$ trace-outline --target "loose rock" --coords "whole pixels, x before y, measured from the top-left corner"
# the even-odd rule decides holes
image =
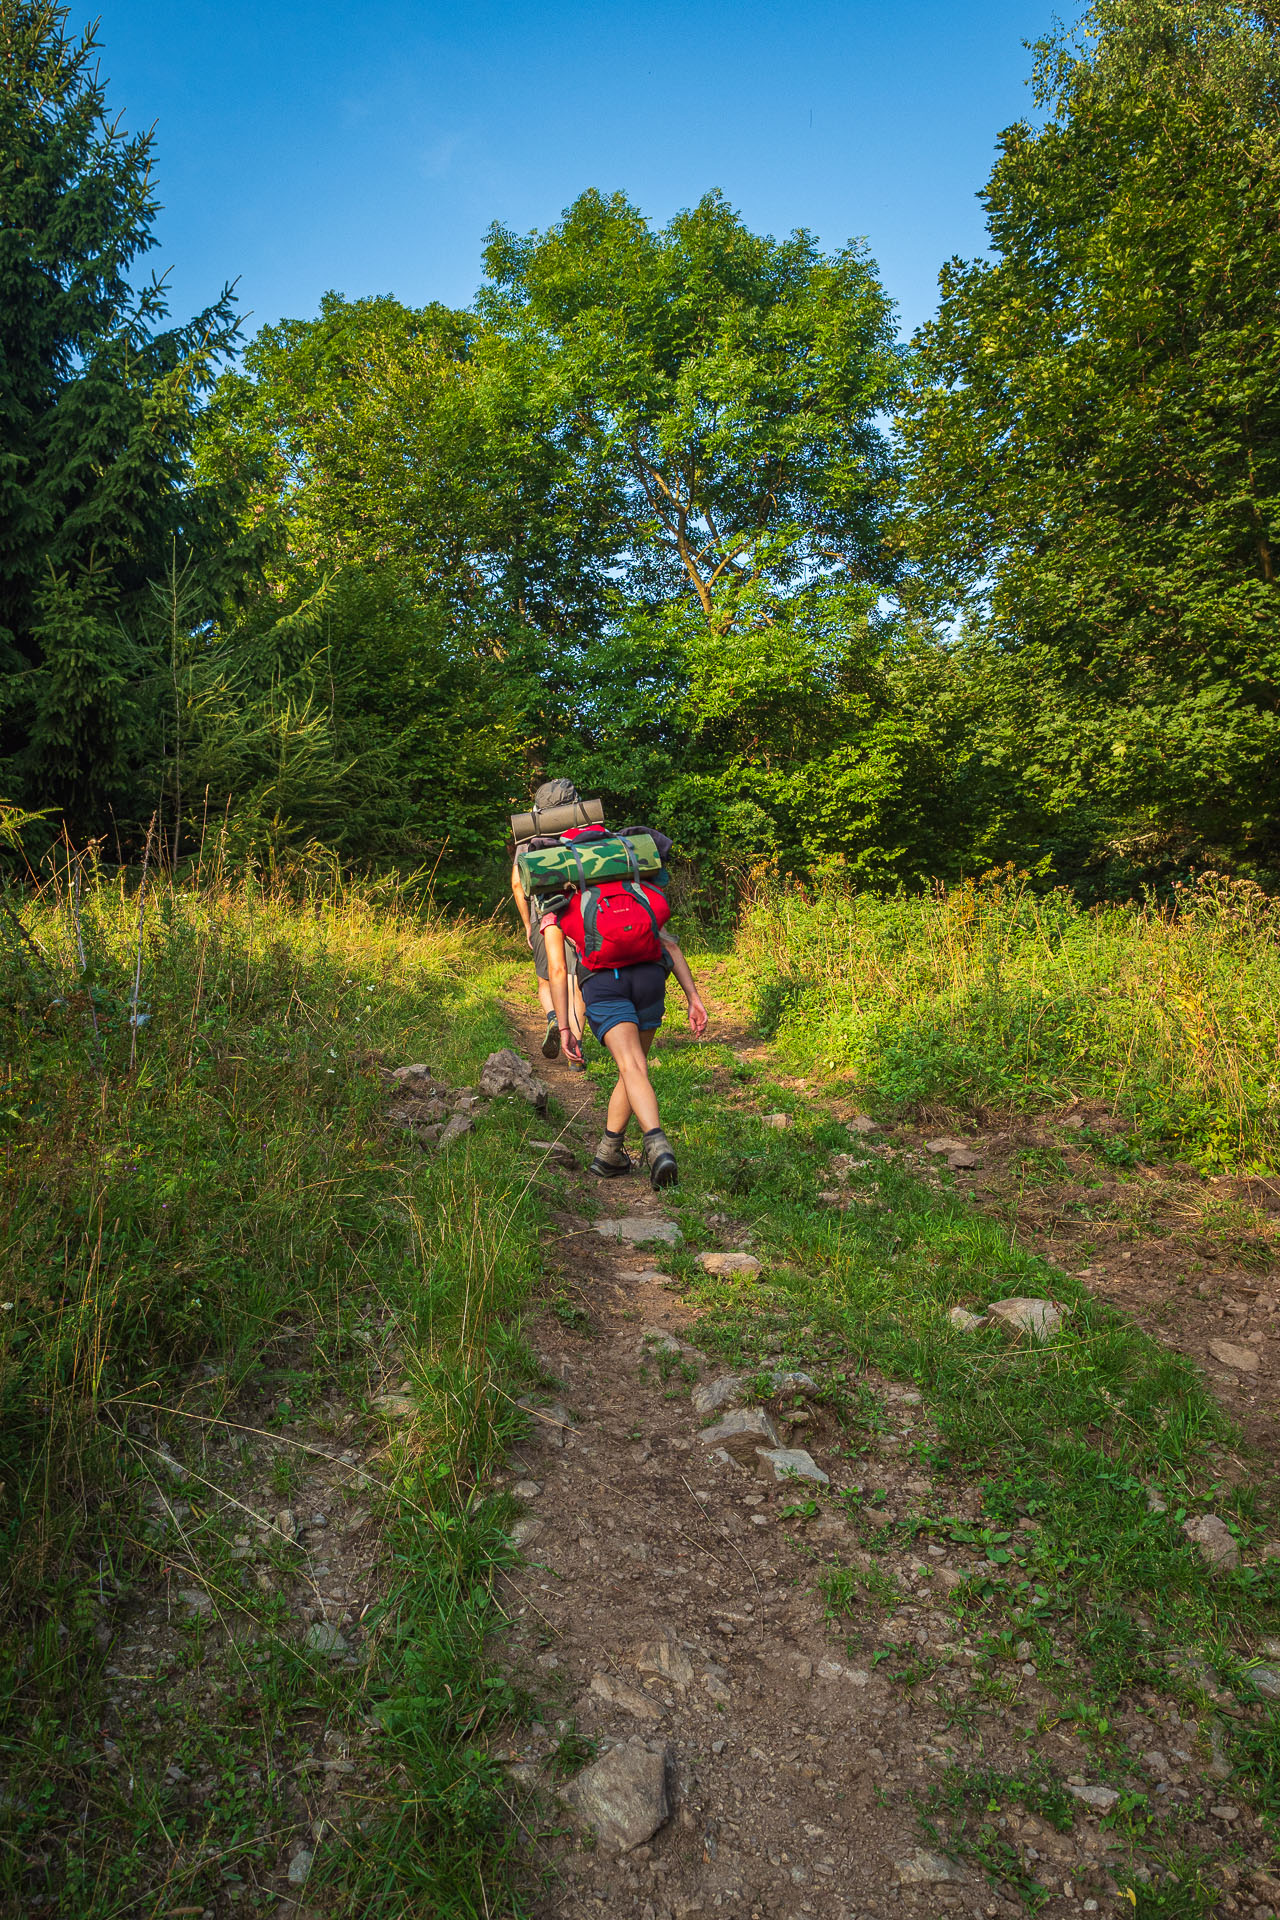
[[[794,1477],[808,1480],[824,1485],[829,1485],[829,1475],[816,1464],[809,1453],[802,1449],[776,1447],[771,1449],[757,1449],[758,1455],[773,1467],[775,1477],[779,1482]]]
[[[1068,1783],[1066,1789],[1071,1794],[1093,1809],[1104,1812],[1109,1811],[1120,1799],[1119,1791],[1102,1785],[1075,1785]]]
[[[503,1048],[491,1054],[486,1060],[480,1079],[480,1090],[486,1097],[493,1098],[508,1093],[518,1094],[539,1112],[544,1111],[548,1100],[548,1088],[533,1072],[528,1063],[511,1049]]]
[[[592,1678],[589,1689],[592,1694],[618,1707],[651,1725],[656,1725],[662,1718],[662,1709],[646,1695],[637,1689],[629,1687],[602,1673],[597,1673]]]
[[[319,1622],[309,1628],[305,1638],[306,1651],[334,1660],[345,1658],[349,1650],[347,1641],[338,1629],[327,1623]]]
[[[732,1274],[756,1275],[761,1271],[761,1262],[756,1256],[742,1252],[707,1252],[697,1256],[696,1265],[703,1271],[716,1277]]]
[[[743,1397],[749,1391],[750,1377],[739,1374],[726,1374],[696,1387],[691,1396],[692,1407],[700,1415],[706,1415]],[[806,1373],[795,1371],[790,1372],[776,1371],[771,1374],[771,1389],[774,1393],[795,1392],[817,1392],[816,1382]]]
[[[915,1848],[895,1861],[895,1872],[900,1883],[905,1885],[948,1883],[962,1881],[965,1877],[961,1870],[943,1856],[922,1848]]]
[[[302,1886],[307,1880],[313,1864],[314,1855],[311,1851],[301,1848],[292,1857],[287,1872],[288,1883],[293,1886]]]
[[[850,1132],[859,1135],[866,1135],[878,1129],[877,1123],[867,1115],[859,1114],[847,1119],[844,1123]]]
[[[657,1241],[672,1245],[681,1245],[683,1237],[675,1222],[658,1216],[625,1216],[597,1221],[594,1225],[595,1232],[603,1237],[627,1241],[636,1244]]]
[[[577,1156],[568,1144],[560,1141],[552,1141],[530,1140],[525,1143],[528,1151],[539,1153],[566,1169],[576,1168],[578,1164]]]
[[[441,1132],[437,1144],[437,1150],[442,1152],[447,1150],[458,1140],[471,1131],[475,1124],[472,1116],[455,1112]]]
[[[990,1323],[986,1314],[975,1314],[957,1305],[949,1309],[948,1318],[950,1324],[960,1332],[972,1332]]]
[[[949,1155],[953,1153],[967,1150],[968,1143],[963,1140],[949,1136],[942,1136],[925,1143],[927,1152],[937,1155]]]
[[[725,1441],[737,1436],[749,1436],[767,1441],[770,1447],[779,1447],[779,1436],[769,1416],[759,1407],[731,1410],[711,1426],[698,1431],[697,1438],[705,1446],[723,1445]]]
[[[1064,1318],[1063,1310],[1050,1300],[1021,1297],[1014,1297],[989,1304],[986,1310],[988,1320],[998,1322],[1014,1332],[1025,1333],[1035,1340],[1047,1339],[1061,1327]]]
[[[409,1395],[401,1392],[389,1392],[375,1396],[370,1404],[372,1409],[387,1419],[396,1420],[412,1417],[416,1411],[416,1403]]]
[[[968,1148],[958,1148],[947,1155],[948,1166],[954,1170],[970,1170],[978,1168],[983,1164],[981,1156]]]
[[[1198,1548],[1213,1572],[1229,1571],[1240,1565],[1239,1545],[1223,1521],[1217,1515],[1205,1514],[1189,1519],[1183,1523],[1182,1531]]]
[[[1260,1694],[1269,1699],[1280,1699],[1280,1670],[1259,1665],[1249,1670],[1249,1678]]]
[[[668,1679],[683,1692],[692,1684],[694,1673],[691,1661],[682,1646],[670,1634],[664,1634],[640,1647],[635,1657],[635,1665],[640,1672],[660,1675]]]
[[[768,1128],[776,1130],[785,1130],[791,1127],[793,1123],[791,1115],[784,1112],[776,1112],[761,1116],[763,1125]]]
[[[623,1854],[647,1841],[667,1819],[669,1810],[666,1786],[666,1752],[653,1753],[644,1747],[627,1745],[613,1748],[576,1777],[564,1791],[564,1799],[594,1831],[600,1844]]]
[[[1223,1365],[1241,1372],[1257,1372],[1259,1368],[1259,1354],[1253,1349],[1218,1340],[1212,1340],[1209,1344],[1209,1353]]]
[[[745,1376],[729,1373],[695,1387],[691,1396],[691,1404],[697,1414],[704,1416],[732,1403],[743,1396],[749,1384]]]
[[[207,1616],[213,1612],[213,1601],[208,1593],[195,1589],[179,1590],[177,1597],[179,1601],[192,1615]]]

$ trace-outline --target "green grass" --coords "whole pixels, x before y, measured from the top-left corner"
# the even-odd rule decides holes
[[[731,973],[764,1032],[776,1037],[781,1057],[807,1068],[817,1067],[873,1091],[884,1112],[933,1107],[959,1111],[1042,1110],[1076,1098],[1106,1102],[1127,1124],[1129,1138],[1099,1140],[1099,1150],[1114,1159],[1154,1146],[1213,1170],[1275,1171],[1280,1153],[1280,904],[1251,885],[1209,876],[1180,890],[1172,909],[1120,904],[1085,911],[1067,893],[1035,894],[1016,876],[1001,874],[928,897],[886,899],[836,892],[762,894],[746,911],[735,942]]]
[[[461,1148],[436,1161],[388,1130],[374,1060],[428,1060],[447,1081],[463,1084],[508,1036],[495,1002],[503,950],[485,933],[411,913],[395,897],[319,881],[291,892],[222,878],[148,887],[141,947],[140,1024],[132,1024],[139,916],[138,893],[85,867],[9,901],[0,933],[0,1220],[0,1405],[5,1501],[0,1517],[0,1765],[0,1907],[109,1917],[239,1898],[255,1911],[260,1881],[299,1837],[316,1850],[313,1884],[338,1883],[349,1911],[481,1916],[513,1893],[512,1832],[486,1733],[515,1703],[484,1652],[498,1623],[492,1573],[506,1553],[502,1505],[473,1496],[476,1477],[520,1424],[512,1405],[528,1360],[512,1327],[536,1274],[536,1206],[521,1165],[528,1110],[496,1102]],[[260,1590],[236,1541],[245,1516],[227,1502],[254,1449],[275,1449],[270,1486],[282,1505],[303,1485],[311,1461],[294,1436],[319,1432],[345,1447],[371,1392],[407,1376],[419,1408],[375,1454],[377,1484],[359,1497],[384,1517],[387,1590],[356,1667],[310,1657],[279,1593]],[[177,1655],[141,1700],[108,1671],[148,1599],[194,1579],[213,1599],[213,1615],[183,1628]],[[297,1830],[296,1769],[326,1736],[361,1754],[372,1791],[316,1839]],[[268,1582],[287,1578],[293,1548],[273,1540],[251,1562]]]

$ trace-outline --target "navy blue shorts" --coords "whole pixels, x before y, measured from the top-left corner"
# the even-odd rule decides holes
[[[596,972],[580,969],[579,980],[589,1025],[595,1038],[602,1042],[609,1029],[621,1024],[633,1024],[643,1032],[658,1029],[664,1016],[667,969],[658,961]]]

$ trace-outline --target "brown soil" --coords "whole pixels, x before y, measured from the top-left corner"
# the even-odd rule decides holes
[[[529,1333],[571,1426],[537,1418],[504,1477],[523,1503],[522,1566],[506,1583],[513,1629],[506,1655],[521,1683],[546,1704],[546,1728],[516,1737],[505,1759],[548,1878],[537,1914],[671,1920],[718,1910],[756,1920],[865,1920],[894,1913],[1010,1915],[1024,1911],[974,1871],[923,1854],[915,1802],[954,1760],[1022,1774],[1032,1745],[1060,1778],[1097,1782],[1096,1766],[1029,1663],[1010,1665],[1006,1694],[996,1703],[972,1684],[972,1649],[944,1599],[979,1557],[966,1547],[866,1554],[836,1503],[821,1499],[811,1517],[784,1513],[805,1497],[739,1446],[736,1457],[701,1445],[689,1388],[720,1371],[698,1350],[696,1316],[662,1268],[662,1248],[620,1249],[577,1216],[563,1218],[546,1252],[555,1302],[535,1315]],[[672,1814],[648,1841],[625,1853],[592,1844],[568,1812],[548,1839],[544,1809],[556,1793],[555,1746],[563,1738],[581,1741],[575,1763],[629,1742],[665,1755]],[[1002,1838],[1050,1892],[1046,1916],[1133,1910],[1115,1897],[1116,1839],[1084,1805],[1068,1835],[1017,1809],[1000,1818]],[[1135,1752],[1153,1754],[1173,1806],[1197,1798],[1205,1811],[1185,1837],[1215,1855],[1239,1809],[1210,1817],[1214,1760],[1203,1729],[1153,1692],[1115,1720]],[[901,1454],[930,1431],[918,1397],[870,1372],[860,1382],[881,1397],[888,1425],[873,1468],[890,1516],[929,1509],[941,1496]],[[541,1020],[523,997],[510,1011],[522,1045],[572,1116],[562,1136],[584,1166],[602,1119],[589,1084],[537,1056]],[[599,1183],[577,1170],[569,1186],[613,1216],[664,1212],[641,1176]],[[787,1444],[810,1447],[837,1492],[868,1466],[829,1448],[819,1390]],[[835,1566],[872,1572],[874,1600],[864,1591],[851,1619],[826,1619],[820,1577]],[[933,1685],[906,1690],[887,1676],[911,1654],[938,1662]],[[1232,1868],[1223,1911],[1268,1911]],[[947,1486],[948,1513],[978,1512],[977,1491]],[[991,1196],[999,1155],[987,1144],[980,1179]],[[876,1150],[916,1152],[905,1136]]]

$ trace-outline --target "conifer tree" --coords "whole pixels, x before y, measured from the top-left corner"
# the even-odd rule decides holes
[[[185,325],[169,328],[162,280],[133,285],[130,269],[152,245],[157,202],[151,184],[153,133],[129,134],[108,112],[94,31],[69,35],[66,8],[36,0],[0,0],[0,793],[67,809],[83,828],[101,825],[103,805],[149,813],[142,770],[151,756],[163,662],[145,636],[151,582],[163,577],[174,550],[200,546],[203,502],[183,487],[200,394],[235,335],[231,291]]]

